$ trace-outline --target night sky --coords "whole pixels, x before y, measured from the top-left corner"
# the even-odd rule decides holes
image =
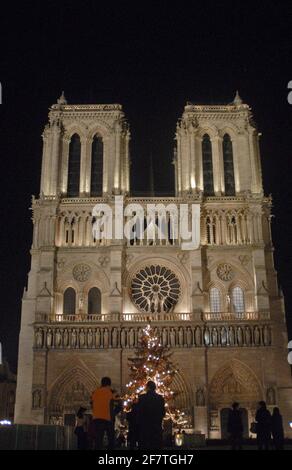
[[[0,81],[2,85],[3,103],[0,107],[1,217],[1,250],[0,281],[1,297],[0,320],[0,339],[3,343],[4,353],[14,370],[16,369],[21,300],[30,264],[29,252],[32,236],[30,204],[32,194],[39,195],[42,143],[41,134],[46,123],[49,105],[54,104],[64,89],[68,103],[121,103],[131,126],[131,183],[132,191],[137,193],[149,191],[149,160],[152,153],[156,194],[174,194],[174,177],[172,164],[175,126],[187,101],[203,104],[231,103],[237,89],[244,101],[253,108],[256,123],[262,133],[261,150],[265,193],[274,195],[273,235],[275,248],[275,259],[280,283],[286,297],[286,307],[292,338],[292,287],[291,268],[292,226],[291,221],[292,181],[291,177],[292,107],[287,101],[288,83],[292,78],[292,2],[209,2],[180,2],[174,6],[169,2],[136,2],[134,9],[131,2],[116,2],[105,8],[105,2],[83,0],[82,2],[52,1],[11,3],[1,12],[0,51]]]

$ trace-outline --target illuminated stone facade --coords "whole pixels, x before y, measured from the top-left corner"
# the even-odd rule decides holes
[[[89,395],[103,375],[110,375],[115,388],[122,391],[128,378],[127,358],[133,353],[143,326],[151,319],[164,344],[170,346],[179,369],[175,384],[178,405],[192,414],[194,429],[214,438],[226,435],[226,410],[235,399],[244,408],[245,428],[247,435],[259,399],[265,399],[270,407],[279,406],[284,416],[285,429],[288,434],[288,420],[292,420],[292,382],[287,357],[287,339],[283,296],[278,286],[274,264],[270,225],[272,200],[263,195],[258,132],[253,122],[251,110],[237,95],[230,105],[216,106],[187,104],[177,126],[174,158],[176,197],[131,197],[129,183],[129,129],[121,105],[68,105],[63,95],[49,111],[49,124],[45,126],[40,196],[32,201],[34,232],[31,252],[32,262],[22,306],[16,408],[16,423],[64,423],[81,404],[89,406]],[[124,196],[124,204],[199,204],[201,217],[201,242],[198,249],[182,251],[181,240],[161,239],[154,226],[155,239],[109,240],[94,237],[92,231],[95,218],[92,212],[95,204],[106,203],[113,207],[116,195]]]

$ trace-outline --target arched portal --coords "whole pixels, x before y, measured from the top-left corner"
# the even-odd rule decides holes
[[[210,429],[211,437],[221,437],[225,436],[226,430],[226,417],[227,413],[226,408],[230,409],[233,402],[238,402],[241,408],[246,410],[248,417],[248,421],[251,421],[253,412],[256,408],[257,403],[263,398],[262,388],[254,372],[245,364],[238,360],[233,359],[218,370],[215,374],[209,386],[209,403],[211,420],[211,427]],[[245,433],[248,433],[248,426],[245,422]]]
[[[66,420],[66,416],[72,416],[77,412],[80,406],[90,409],[90,404],[91,394],[98,385],[98,381],[86,367],[76,366],[66,370],[53,385],[50,395],[49,404],[49,415],[48,419],[51,424],[63,424]]]

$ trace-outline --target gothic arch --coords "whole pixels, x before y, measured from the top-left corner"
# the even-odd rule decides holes
[[[88,128],[87,137],[90,140],[92,140],[95,135],[99,135],[100,137],[104,139],[110,133],[111,129],[111,128],[106,122],[99,120],[97,124],[96,122]]]
[[[172,389],[176,395],[174,399],[175,404],[178,409],[182,410],[191,410],[193,405],[192,398],[192,392],[191,387],[183,373],[179,372],[174,375],[174,378],[172,384]]]
[[[87,293],[90,288],[95,286],[99,288],[103,294],[109,291],[109,279],[104,270],[102,270],[94,263],[89,262],[84,259],[84,263],[89,265],[92,269],[92,273],[90,279],[84,283],[80,283],[74,280],[72,276],[72,271],[75,265],[83,262],[83,260],[79,260],[75,259],[74,262],[68,263],[63,271],[59,273],[58,280],[57,291],[62,292],[68,287],[72,287],[76,289],[76,291],[82,291]]]
[[[221,408],[226,406],[230,406],[232,402],[236,401],[248,408],[254,407],[256,403],[262,399],[263,395],[262,388],[258,379],[250,367],[236,359],[232,359],[231,361],[223,365],[214,375],[209,387],[209,399],[211,408]]]
[[[233,285],[237,285],[241,287],[247,291],[254,291],[254,285],[253,281],[252,276],[248,270],[240,266],[238,262],[234,262],[234,259],[231,259],[231,261],[221,258],[223,259],[217,259],[213,261],[210,265],[209,269],[210,273],[215,272],[218,265],[227,263],[231,265],[234,271],[235,275],[234,280],[233,278],[230,284],[224,283],[225,290],[228,291]]]
[[[97,379],[91,371],[87,368],[83,362],[79,361],[73,366],[66,369],[53,383],[49,392],[49,410],[50,414],[58,413],[62,415],[64,411],[69,411],[74,412],[80,405],[89,405],[91,393],[98,385]]]
[[[218,136],[218,129],[216,126],[212,125],[208,124],[210,125],[204,127],[200,127],[200,128],[197,135],[200,139],[206,134],[208,134],[211,140]]]

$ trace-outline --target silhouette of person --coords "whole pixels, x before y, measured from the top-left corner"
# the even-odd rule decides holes
[[[76,415],[76,426],[74,432],[77,437],[77,446],[78,450],[86,450],[87,448],[87,424],[85,414],[86,408],[82,407],[80,407]]]
[[[129,449],[133,449],[137,448],[139,441],[139,433],[138,412],[138,400],[134,401],[130,412],[128,412],[126,416],[128,423],[128,439]]]
[[[269,411],[266,406],[266,402],[260,400],[259,407],[255,419],[257,423],[257,432],[258,450],[269,450],[270,441],[271,437],[271,415]]]
[[[282,416],[278,407],[274,407],[272,417],[271,430],[272,428],[273,445],[274,443],[275,450],[283,450],[284,448],[284,436],[283,423]]]
[[[156,386],[153,381],[148,381],[146,388],[146,393],[140,396],[138,402],[138,414],[139,436],[139,449],[160,449],[162,446],[162,421],[165,415],[165,402],[163,397],[155,392]]]
[[[232,410],[229,411],[228,424],[228,432],[230,433],[231,449],[234,450],[241,450],[242,448],[242,442],[243,428],[241,412],[239,408],[239,403],[235,402],[232,405]]]

